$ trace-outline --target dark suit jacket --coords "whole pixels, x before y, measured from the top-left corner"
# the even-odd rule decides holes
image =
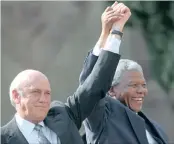
[[[88,143],[97,144],[147,144],[148,142],[146,136],[145,129],[146,129],[156,138],[163,143],[167,143],[167,136],[156,122],[150,120],[142,111],[137,114],[121,103],[117,100],[114,99],[108,95],[105,98],[101,99],[94,109],[90,115],[84,122],[85,129],[86,133],[86,138]],[[81,85],[88,76],[92,70],[94,65],[98,58],[98,57],[89,52],[84,64],[84,67],[81,73],[80,78]]]
[[[47,126],[56,133],[59,138],[60,138],[61,144],[83,144],[82,138],[80,136],[78,131],[81,126],[82,121],[87,117],[88,117],[91,112],[98,101],[103,98],[110,87],[118,62],[120,58],[120,55],[119,55],[106,51],[101,54],[96,63],[93,70],[89,76],[82,85],[80,85],[76,91],[73,96],[68,97],[67,102],[65,104],[61,102],[57,101],[52,102],[51,107],[49,111],[47,116],[44,121],[45,125]],[[10,122],[1,128],[1,140],[2,144],[27,144],[26,140],[18,128],[15,119],[12,119]]]

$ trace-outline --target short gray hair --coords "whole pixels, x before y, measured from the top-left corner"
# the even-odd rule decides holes
[[[136,70],[142,73],[143,75],[143,71],[141,66],[136,62],[132,60],[126,59],[121,59],[118,64],[114,77],[112,82],[112,86],[118,85],[120,82],[120,80],[124,72],[131,70]]]

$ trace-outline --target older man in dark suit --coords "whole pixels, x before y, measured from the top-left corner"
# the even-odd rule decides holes
[[[79,134],[79,129],[83,120],[90,115],[94,107],[99,100],[105,97],[105,93],[109,90],[120,56],[117,51],[119,49],[119,45],[113,45],[119,40],[114,36],[110,41],[106,42],[106,46],[100,55],[93,69],[90,73],[87,79],[77,89],[73,96],[68,97],[66,104],[58,101],[51,102],[51,90],[49,81],[47,77],[42,73],[36,70],[26,70],[19,73],[14,79],[11,84],[10,89],[10,98],[12,105],[16,108],[16,113],[14,117],[11,121],[1,128],[1,143],[4,144],[71,144],[83,144],[82,139]],[[111,23],[123,17],[119,13],[108,7],[104,13],[107,23]]]
[[[143,75],[143,71],[140,65],[133,61],[125,59],[119,60],[119,62],[112,84],[112,86],[106,95],[106,97],[99,101],[90,115],[84,122],[86,133],[86,137],[87,143],[91,144],[166,144],[168,143],[166,134],[163,131],[158,124],[146,116],[141,110],[144,98],[147,94],[146,82]],[[112,27],[105,23],[105,19],[102,19],[103,30],[105,37],[100,37],[100,38],[93,51],[98,51],[97,55],[90,52],[89,53],[84,63],[84,67],[80,76],[80,83],[82,84],[85,79],[86,79],[93,69],[93,67],[98,58],[98,56],[102,50],[102,48],[110,37],[109,35],[107,39],[108,30]],[[115,10],[125,15],[124,18],[114,22],[117,27],[113,26],[111,31],[113,34],[115,29],[119,30],[118,29],[122,30],[124,24],[127,19],[127,15],[129,15],[130,9],[121,3],[116,5]],[[120,35],[117,32],[116,35]],[[119,45],[119,42],[116,44]]]

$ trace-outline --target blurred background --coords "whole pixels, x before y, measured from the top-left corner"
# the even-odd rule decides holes
[[[39,70],[46,74],[50,80],[52,88],[52,99],[65,102],[67,97],[73,94],[77,87],[79,82],[78,80],[85,57],[90,49],[93,48],[100,34],[101,28],[101,15],[105,8],[113,3],[105,1],[101,2],[76,1],[72,2],[61,2],[55,1],[49,2],[45,1],[29,2],[2,1],[1,4],[1,57],[1,112],[1,126],[8,122],[14,115],[15,111],[10,102],[8,92],[9,86],[14,77],[22,70],[31,68]],[[142,1],[144,2],[136,1],[126,1],[125,4],[132,10],[132,15],[124,31],[124,35],[121,46],[121,50],[122,58],[126,58],[134,60],[142,65],[147,82],[149,93],[145,100],[143,111],[150,117],[158,122],[166,132],[169,137],[171,143],[174,143],[174,56],[174,2],[170,1]]]

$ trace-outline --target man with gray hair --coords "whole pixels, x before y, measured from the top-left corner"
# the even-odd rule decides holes
[[[120,56],[118,53],[119,45],[112,45],[118,42],[118,39],[111,34],[110,35],[111,39],[106,43],[106,46],[101,53],[92,71],[86,80],[77,89],[73,95],[68,97],[66,104],[59,101],[55,101],[51,103],[51,87],[48,78],[42,73],[36,70],[25,70],[19,73],[14,79],[11,84],[10,89],[10,99],[13,106],[15,107],[16,113],[11,121],[1,128],[1,143],[4,144],[84,144],[78,130],[80,129],[83,120],[90,115],[94,107],[99,100],[105,97],[105,93],[109,90]],[[108,7],[104,12],[105,15],[107,12],[107,22],[111,24],[113,23],[111,22],[124,17],[117,11],[113,10]],[[131,14],[127,14],[127,18],[129,18]]]
[[[136,62],[131,60],[125,59],[120,59],[118,66],[113,79],[112,84],[110,89],[106,95],[106,97],[99,101],[99,102],[95,107],[91,114],[84,122],[87,143],[98,144],[98,143],[105,144],[150,144],[167,144],[168,139],[166,135],[158,124],[149,118],[141,111],[144,99],[148,92],[145,79],[144,79],[142,67]],[[85,78],[95,64],[96,59],[97,61],[97,56],[93,55],[94,54],[89,53],[83,68],[80,78],[80,83],[82,84]]]
[[[96,105],[89,117],[85,119],[84,123],[86,134],[86,140],[88,144],[168,144],[168,139],[166,135],[157,123],[153,121],[149,118],[141,111],[144,99],[148,92],[145,79],[143,73],[141,66],[136,62],[126,59],[121,59],[117,67],[110,89],[106,95],[106,97],[100,100]],[[84,84],[83,83],[93,69],[100,53],[103,49],[103,47],[109,38],[108,34],[108,30],[114,28],[105,23],[104,19],[102,19],[102,26],[104,29],[98,41],[93,50],[98,51],[97,55],[89,51],[87,58],[85,60],[83,69],[80,76],[80,84]],[[120,25],[124,24],[124,20],[122,19],[117,21]],[[121,3],[116,6],[124,8],[124,4]],[[125,12],[123,10],[119,12]],[[117,29],[121,29],[119,26]]]

